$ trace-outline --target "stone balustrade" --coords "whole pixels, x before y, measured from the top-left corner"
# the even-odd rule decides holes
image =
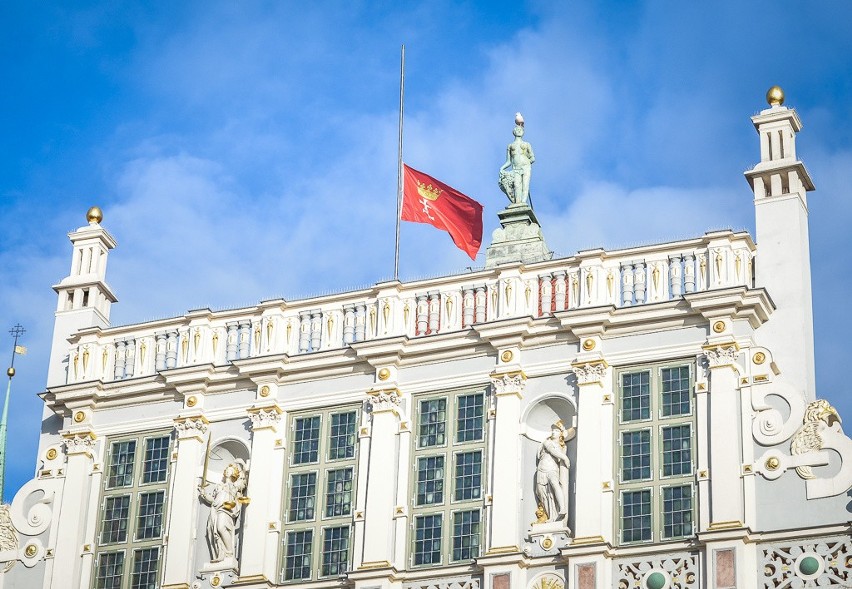
[[[338,349],[357,342],[394,336],[421,337],[467,329],[473,324],[520,316],[544,317],[561,311],[594,306],[630,307],[671,301],[693,292],[752,285],[752,268],[756,247],[746,232],[717,231],[689,240],[610,251],[600,249],[583,251],[573,256],[528,265],[515,264],[427,280],[379,283],[368,289],[293,301],[270,300],[251,307],[227,311],[194,310],[180,317],[132,325],[79,331],[73,338],[69,353],[67,383],[95,380],[109,381],[149,376],[169,369],[202,364],[220,365],[244,358],[275,354],[300,355]]]

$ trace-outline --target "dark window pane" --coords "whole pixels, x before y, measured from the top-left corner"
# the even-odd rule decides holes
[[[353,487],[353,468],[344,468],[346,469],[329,470],[328,475],[326,493],[326,508],[325,513],[326,517],[333,517],[349,515],[351,510]]]
[[[420,419],[418,431],[418,447],[443,446],[446,442],[446,415],[447,399],[440,399],[420,400]]]
[[[481,440],[483,436],[484,396],[481,392],[476,394],[462,395],[458,397],[458,406],[456,442],[476,441]]]
[[[349,549],[349,526],[324,529],[322,560],[322,568],[321,572],[322,576],[338,576],[344,574],[347,569]]]
[[[475,499],[479,499],[481,495],[482,482],[481,478],[482,470],[482,455],[481,451],[460,453],[456,455],[455,476],[455,486],[454,499],[457,501]]]
[[[636,420],[650,419],[650,371],[641,371],[643,372],[625,373],[621,375],[621,417],[624,422]]]
[[[169,436],[164,437],[150,438],[145,441],[145,456],[143,464],[143,483],[165,482],[166,478],[169,456]]]
[[[330,434],[328,456],[330,460],[354,458],[356,435],[356,412],[351,412],[331,414],[331,430]]]
[[[681,367],[666,368],[661,370],[662,388],[662,415],[665,417],[690,414],[691,410],[690,371],[689,366],[679,366]]]
[[[479,557],[480,541],[480,514],[479,510],[457,512],[453,514],[453,561],[468,560]]]
[[[320,417],[318,416],[303,418],[297,418],[295,421],[294,444],[293,449],[293,464],[315,463],[318,459],[318,454],[320,431]]]
[[[111,444],[110,461],[108,469],[107,488],[111,488],[132,486],[133,482],[133,471],[136,447],[136,440],[128,440],[130,441],[115,442]]]
[[[101,533],[101,544],[120,542],[125,542],[127,538],[130,504],[130,495],[124,495],[122,496],[112,496],[105,499]]]

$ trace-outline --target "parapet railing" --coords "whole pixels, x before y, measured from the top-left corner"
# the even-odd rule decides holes
[[[224,311],[196,310],[176,318],[125,326],[80,331],[69,351],[67,383],[95,380],[112,381],[151,375],[164,370],[202,364],[222,365],[238,359],[286,353],[292,356],[347,347],[350,343],[403,335],[413,338],[468,329],[470,325],[518,316],[544,317],[563,310],[609,305],[621,308],[675,300],[687,293],[753,285],[753,261],[756,248],[748,233],[719,230],[695,239],[611,251],[587,250],[570,257],[525,265],[516,264],[454,276],[404,283],[381,283],[367,289],[293,301],[271,300],[253,307]]]

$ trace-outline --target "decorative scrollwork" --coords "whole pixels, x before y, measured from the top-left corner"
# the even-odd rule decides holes
[[[526,379],[522,373],[514,373],[512,374],[504,374],[492,377],[491,381],[496,395],[513,394],[522,394],[525,387]]]
[[[208,428],[208,424],[207,421],[201,418],[187,418],[175,422],[175,428],[179,437],[183,438],[184,437],[199,436],[205,434]]]
[[[594,362],[592,363],[577,364],[573,366],[573,370],[577,378],[579,384],[587,384],[600,382],[605,378],[607,366],[604,362]]]
[[[372,391],[368,393],[367,400],[372,412],[389,411],[398,411],[401,401],[401,396],[398,390],[394,389],[387,389],[389,390]]]
[[[18,540],[16,531],[12,523],[9,505],[0,504],[0,553],[16,550],[18,545]]]
[[[281,422],[281,415],[280,411],[273,409],[261,409],[252,411],[249,415],[252,425],[253,430],[265,428],[275,428]]]
[[[795,587],[810,586],[826,587],[833,586],[845,586],[852,572],[852,541],[847,536],[815,539],[788,544],[775,544],[762,546],[760,552],[760,568],[763,572],[763,586],[772,589],[783,589]]]
[[[699,579],[698,555],[682,553],[667,555],[667,557],[640,561],[632,559],[616,562],[615,578],[618,589],[646,589],[645,578],[656,573],[669,580],[668,588],[673,589],[697,589],[701,586]]]

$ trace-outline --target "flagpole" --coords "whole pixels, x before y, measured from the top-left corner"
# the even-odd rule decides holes
[[[14,364],[15,356],[18,352],[17,340],[25,331],[21,325],[17,324],[9,332],[14,338],[12,357],[10,365],[7,371],[8,381],[2,415],[0,419],[0,503],[2,503],[5,480],[6,449],[7,433],[8,410],[10,398],[12,379],[15,374]]]
[[[399,280],[399,256],[400,234],[401,211],[403,194],[403,131],[404,97],[405,48],[404,44],[401,47],[400,86],[399,111],[398,136],[398,162],[397,205],[395,243],[394,274],[394,281]]]

